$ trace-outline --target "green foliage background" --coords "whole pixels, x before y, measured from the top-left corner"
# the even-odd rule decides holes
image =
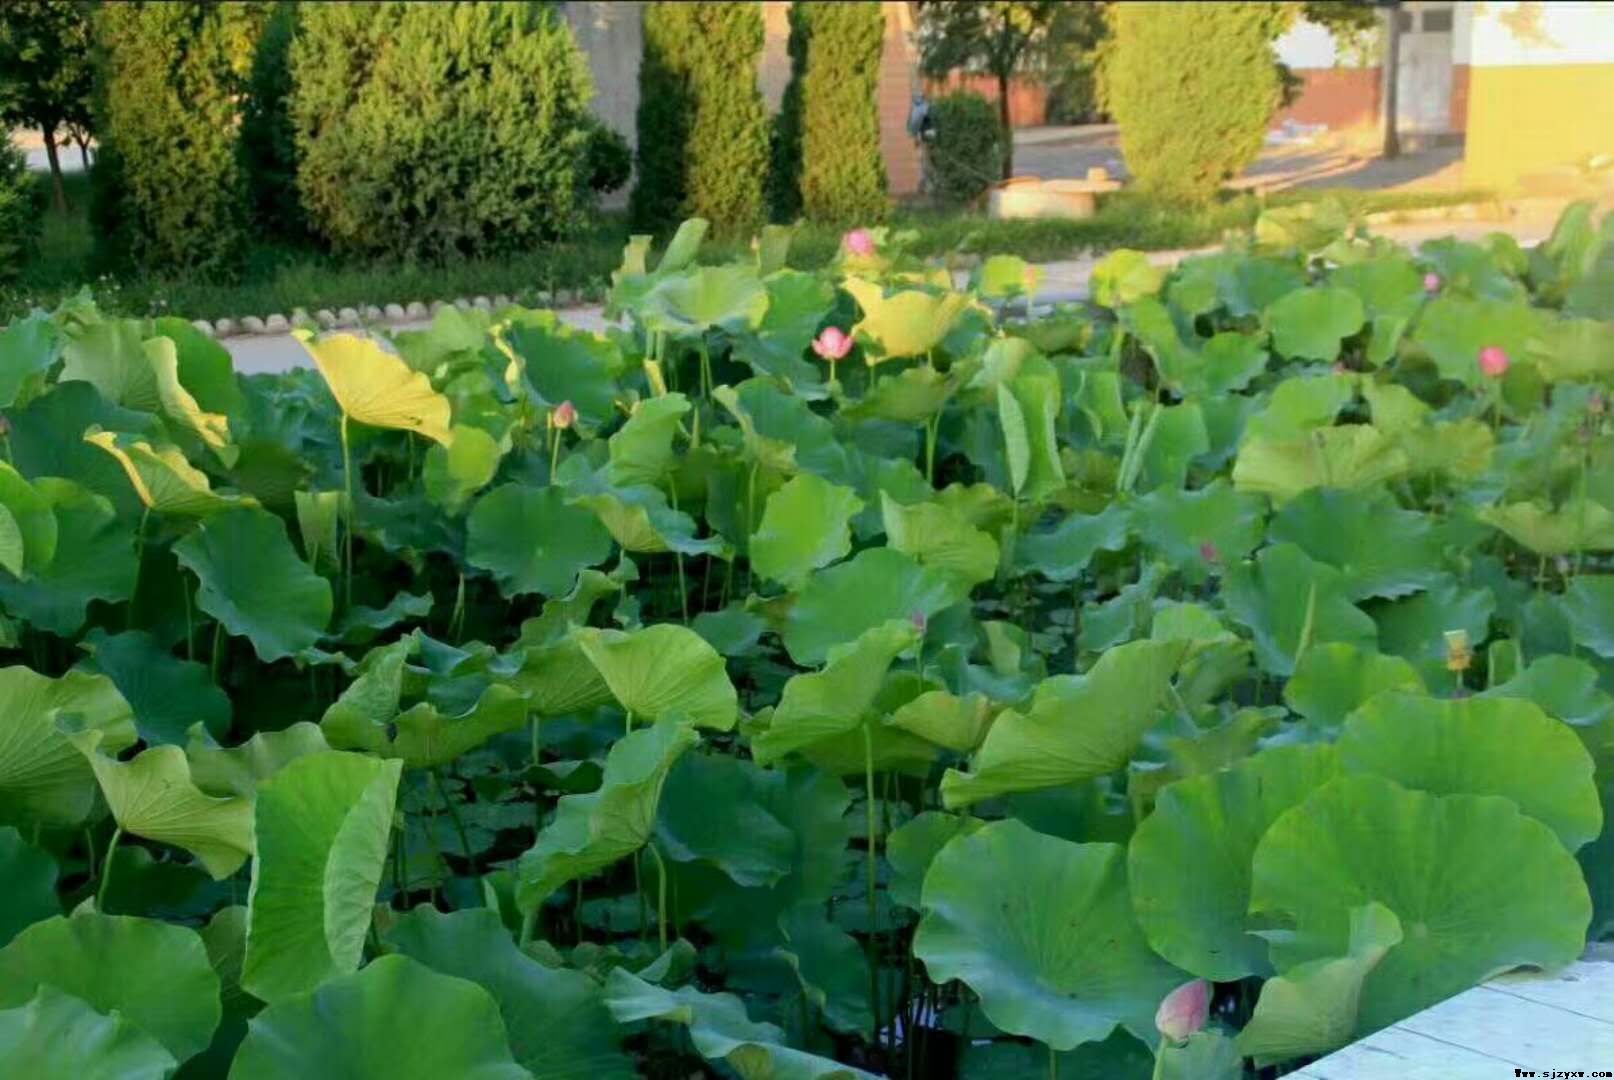
[[[586,198],[585,108],[593,89],[584,59],[555,8],[520,2],[429,4],[307,5],[290,55],[294,85],[291,108],[299,160],[297,182],[311,225],[340,252],[428,258],[515,250],[576,231]]]
[[[885,21],[881,5],[873,2],[851,3],[798,3],[791,10],[808,39],[807,65],[803,78],[803,111],[801,193],[807,215],[815,220],[855,222],[881,218],[887,208],[885,167],[881,154],[877,96]]]
[[[258,40],[241,124],[240,155],[248,176],[253,221],[274,234],[292,238],[306,233],[307,223],[301,208],[296,179],[295,129],[288,109],[293,89],[290,54],[299,19],[299,5],[291,0],[277,0]]]
[[[996,106],[980,94],[970,91],[956,91],[935,100],[930,107],[935,127],[935,139],[929,145],[927,159],[927,179],[936,198],[944,204],[963,204],[973,199],[998,178],[997,165],[1008,135],[1001,123]]]
[[[41,226],[41,210],[38,187],[27,166],[26,156],[11,146],[0,147],[0,281],[12,279],[17,275],[26,259],[31,256]]]

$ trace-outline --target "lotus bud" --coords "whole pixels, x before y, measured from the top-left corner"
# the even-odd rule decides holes
[[[910,623],[916,632],[921,635],[925,634],[927,627],[927,617],[922,610],[914,610],[910,615]]]
[[[1442,287],[1442,280],[1438,273],[1428,272],[1423,277],[1422,281],[1423,287],[1426,293],[1433,294],[1438,293]]]
[[[849,335],[838,328],[832,326],[824,329],[812,343],[812,351],[823,360],[834,362],[842,359],[850,352],[853,343]]]
[[[1444,632],[1446,651],[1446,666],[1449,671],[1460,674],[1468,670],[1473,660],[1473,653],[1467,631],[1462,629]]]
[[[1203,1029],[1208,1019],[1210,996],[1210,986],[1204,979],[1197,979],[1179,986],[1165,997],[1158,1008],[1155,1020],[1157,1028],[1166,1039],[1176,1042],[1183,1042],[1191,1035]]]
[[[1510,365],[1510,360],[1507,354],[1500,346],[1490,345],[1481,349],[1479,356],[1479,365],[1482,372],[1487,378],[1499,378],[1506,373]]]
[[[565,400],[551,412],[550,422],[552,426],[558,429],[564,430],[573,426],[577,419],[577,411],[571,400]]]
[[[1213,542],[1205,541],[1199,546],[1199,552],[1202,559],[1208,563],[1217,564],[1221,562],[1221,556],[1218,548]]]
[[[844,237],[844,245],[848,253],[856,257],[863,258],[871,256],[875,253],[874,241],[868,230],[860,228],[846,233]]]

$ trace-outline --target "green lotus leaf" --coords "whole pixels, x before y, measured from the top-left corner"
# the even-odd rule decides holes
[[[1401,656],[1413,664],[1428,685],[1434,686],[1451,677],[1445,672],[1448,648],[1445,635],[1449,631],[1463,630],[1474,644],[1488,639],[1490,620],[1496,608],[1495,596],[1488,587],[1465,588],[1452,576],[1425,592],[1377,607],[1373,616],[1378,628],[1378,645],[1386,653]]]
[[[71,670],[58,679],[50,679],[20,665],[0,669],[0,819],[12,822],[71,826],[79,824],[94,805],[96,782],[88,763],[57,726],[58,718],[73,716],[82,728],[98,728],[104,733],[102,744],[108,752],[121,752],[139,739],[129,705],[109,678]]]
[[[1112,503],[1098,514],[1072,513],[1051,530],[1031,533],[1019,539],[1015,547],[1015,555],[1020,564],[1035,570],[1052,581],[1067,582],[1079,577],[1099,551],[1120,551],[1127,544],[1129,516],[1122,507]]]
[[[345,493],[341,491],[328,491],[310,492],[299,490],[294,493],[294,506],[305,555],[311,565],[327,564],[334,568],[339,565],[341,552],[338,542],[338,525],[342,518]]]
[[[1546,825],[1522,814],[1510,800],[1494,796],[1438,795],[1404,789],[1381,776],[1355,775],[1333,780],[1276,820],[1255,849],[1251,909],[1255,915],[1290,919],[1297,930],[1292,940],[1273,944],[1273,958],[1279,969],[1288,972],[1301,962],[1348,954],[1351,911],[1375,900],[1399,918],[1404,937],[1365,979],[1354,1036],[1376,1031],[1514,966],[1531,965],[1551,969],[1570,964],[1582,951],[1592,907],[1578,866]]]
[[[1034,266],[1018,256],[1008,255],[992,255],[972,272],[972,286],[984,296],[996,299],[1008,298],[1025,294],[1034,290],[1038,272]]]
[[[874,1021],[869,999],[868,953],[858,941],[829,918],[821,905],[806,903],[790,909],[778,921],[785,942],[776,949],[776,955],[791,967],[803,996],[816,1008],[829,1027],[845,1033],[866,1033],[872,1030]]]
[[[760,524],[748,543],[751,565],[758,575],[779,582],[788,589],[800,589],[811,572],[845,557],[851,551],[850,521],[865,505],[852,489],[833,484],[811,473],[802,473],[790,479],[767,498]]]
[[[731,331],[757,328],[767,311],[769,296],[756,268],[739,264],[690,268],[679,274],[665,277],[648,293],[638,312],[648,329],[680,337],[698,336],[713,327]]]
[[[986,696],[977,693],[962,697],[943,691],[927,691],[893,711],[885,723],[909,732],[945,749],[967,754],[977,749],[993,718]]]
[[[259,785],[255,808],[256,853],[249,896],[249,922],[240,985],[252,995],[271,1003],[297,998],[328,980],[358,969],[387,852],[401,764],[334,750],[301,755]]]
[[[1410,469],[1410,459],[1397,443],[1370,425],[1350,424],[1318,429],[1298,438],[1278,439],[1261,436],[1247,438],[1240,449],[1231,475],[1236,490],[1267,494],[1279,504],[1313,488],[1328,486],[1351,490],[1366,488],[1394,479]]]
[[[447,365],[476,356],[487,341],[491,321],[489,314],[477,309],[462,309],[453,305],[445,305],[437,311],[426,329],[400,331],[390,335],[401,356],[412,369],[431,375],[439,375]]]
[[[1366,315],[1361,298],[1345,287],[1307,287],[1287,293],[1267,309],[1265,317],[1271,330],[1276,351],[1286,358],[1331,362],[1339,357],[1343,340],[1355,334],[1363,326]]]
[[[853,642],[830,649],[825,667],[820,671],[794,675],[785,684],[768,727],[752,737],[752,756],[764,766],[830,738],[855,732],[869,719],[892,661],[919,642],[919,634],[908,620],[891,620],[863,632]]]
[[[143,630],[133,630],[110,636],[97,628],[80,645],[89,655],[80,668],[107,675],[133,710],[134,721],[141,737],[148,745],[183,744],[192,725],[200,724],[217,737],[229,728],[232,709],[228,696],[214,684],[205,665],[177,658]]]
[[[1343,956],[1304,962],[1264,983],[1252,1017],[1237,1038],[1239,1050],[1263,1065],[1296,1057],[1326,1054],[1350,1042],[1357,1020],[1364,981],[1391,948],[1403,940],[1402,926],[1392,911],[1374,901],[1351,911],[1348,948]]]
[[[1171,680],[1187,652],[1187,643],[1172,641],[1135,641],[1106,651],[1085,675],[1050,677],[1039,686],[1028,711],[1007,710],[996,718],[967,773],[950,768],[940,782],[944,806],[954,810],[1003,794],[1049,788],[1112,772],[1126,765],[1171,692]]]
[[[790,873],[796,838],[765,806],[766,775],[755,763],[728,755],[685,754],[672,769],[661,794],[656,830],[657,845],[666,857],[677,862],[703,861],[719,868],[740,886],[772,886]]]
[[[1311,558],[1340,570],[1345,594],[1352,601],[1373,597],[1394,598],[1431,587],[1441,579],[1442,545],[1431,518],[1415,511],[1400,510],[1392,501],[1373,499],[1360,493],[1318,487],[1293,498],[1274,516],[1268,531],[1272,542],[1293,542]]]
[[[435,604],[435,598],[429,590],[418,595],[399,591],[382,607],[376,608],[356,603],[336,617],[330,636],[345,645],[364,645],[372,642],[383,633],[409,621],[424,620],[431,614]]]
[[[1552,558],[1580,551],[1614,551],[1614,512],[1592,498],[1573,499],[1555,510],[1535,500],[1481,508],[1475,513],[1479,520],[1499,530],[1535,554]]]
[[[316,644],[330,621],[333,600],[330,584],[299,559],[279,518],[259,508],[240,508],[211,516],[173,546],[179,562],[197,576],[200,586],[196,595],[197,606],[220,621],[231,634],[248,638],[260,660],[267,663],[290,656]]]
[[[604,337],[570,326],[549,310],[522,315],[519,320],[497,328],[493,341],[511,362],[505,376],[512,391],[524,388],[543,408],[552,409],[570,401],[587,424],[602,425],[613,419],[618,388],[614,377],[622,362],[620,350]]]
[[[1348,718],[1337,747],[1345,770],[1379,774],[1405,787],[1437,794],[1501,795],[1513,800],[1524,813],[1549,825],[1571,852],[1600,834],[1603,824],[1592,759],[1573,730],[1528,701],[1507,698],[1447,700],[1402,693],[1380,693]]]
[[[615,742],[608,753],[601,785],[594,793],[562,796],[553,821],[539,832],[535,844],[522,855],[517,869],[516,899],[523,912],[535,911],[554,891],[576,879],[591,875],[638,851],[652,836],[662,788],[671,769],[685,751],[700,742],[695,730],[675,716],[665,716],[652,727],[640,727]]]
[[[956,836],[976,831],[985,824],[981,820],[967,815],[948,814],[937,811],[923,811],[891,832],[886,839],[885,852],[891,874],[887,893],[891,902],[917,911],[921,909],[922,889],[925,877],[936,855]]]
[[[0,1011],[0,1057],[15,1074],[37,1080],[166,1080],[178,1066],[176,1058],[162,1044],[116,1012],[105,1016],[83,1001],[43,983],[26,1004]]]
[[[95,774],[114,820],[122,830],[133,835],[183,848],[196,856],[217,881],[233,875],[254,851],[252,803],[237,797],[218,798],[205,794],[193,783],[186,754],[177,746],[154,746],[124,763],[99,750],[104,733],[94,727],[68,735],[70,740],[86,758]]]
[[[1198,402],[1186,402],[1176,405],[1158,407],[1151,415],[1148,427],[1149,436],[1140,446],[1137,459],[1139,466],[1137,484],[1147,490],[1163,486],[1173,490],[1181,488],[1186,482],[1190,464],[1211,449],[1203,410]]]
[[[1538,333],[1544,321],[1540,312],[1522,303],[1489,299],[1465,299],[1455,296],[1443,296],[1431,301],[1424,310],[1412,335],[1412,342],[1428,354],[1443,377],[1457,381],[1472,389],[1478,387],[1484,379],[1478,361],[1481,350],[1489,346],[1501,347],[1511,358],[1523,358],[1527,343]]]
[[[725,731],[733,729],[738,715],[737,695],[722,656],[693,631],[674,624],[658,624],[630,632],[586,628],[575,631],[577,643],[625,709],[638,721],[651,722],[674,713],[699,726]]]
[[[1484,698],[1519,698],[1532,702],[1546,712],[1570,725],[1595,754],[1604,741],[1609,721],[1614,718],[1614,696],[1600,689],[1598,669],[1587,661],[1560,655],[1545,655],[1536,659],[1504,681],[1493,675],[1491,687],[1478,696]]]
[[[279,1080],[288,1076],[315,1075],[332,1080],[367,1080],[380,1076],[403,1080],[455,1077],[459,1080],[530,1080],[531,1074],[514,1061],[498,1005],[488,991],[472,982],[435,972],[407,956],[382,956],[359,971],[336,977],[307,994],[276,1001],[249,1022],[249,1030],[231,1066],[229,1080]]]
[[[1136,1080],[1153,1075],[1154,1057],[1152,1050],[1137,1038],[1123,1030],[1119,1030],[1102,1042],[1081,1044],[1072,1052],[1056,1053],[1039,1044],[1007,1040],[986,1041],[979,1037],[973,1038],[963,1050],[959,1080],[1019,1080],[1049,1073],[1051,1056],[1055,1076],[1064,1080]]]
[[[1526,346],[1526,354],[1536,365],[1544,379],[1550,383],[1573,380],[1588,380],[1606,377],[1614,368],[1614,322],[1589,318],[1566,318],[1560,320],[1543,322]]]
[[[118,463],[102,451],[82,441],[82,435],[92,427],[157,437],[162,429],[153,416],[113,405],[86,382],[61,382],[24,408],[10,410],[10,465],[37,487],[46,476],[64,478],[111,499],[120,514],[138,516],[141,506]]]
[[[1338,774],[1337,755],[1327,744],[1277,747],[1260,752],[1227,769],[1185,779],[1164,787],[1157,795],[1153,812],[1140,823],[1129,848],[1129,880],[1134,910],[1151,946],[1170,962],[1198,976],[1220,982],[1271,972],[1267,944],[1253,933],[1248,915],[1252,858],[1259,841],[1274,820]]]
[[[881,360],[902,357],[925,357],[944,340],[971,301],[968,295],[947,290],[938,294],[917,289],[901,289],[888,294],[880,284],[855,277],[847,277],[841,286],[855,299],[864,316],[853,328],[854,334],[873,344],[878,353],[866,356],[871,366]]]
[[[1090,282],[1094,301],[1106,307],[1115,308],[1158,293],[1165,278],[1165,270],[1152,264],[1145,253],[1125,248],[1120,248],[1112,251],[1094,265]]]
[[[412,431],[445,446],[452,442],[451,407],[448,399],[434,390],[427,375],[410,369],[404,361],[372,339],[344,333],[317,339],[305,330],[293,333],[306,349],[346,418],[375,427]]]
[[[1605,658],[1614,657],[1614,575],[1576,574],[1568,584],[1558,604],[1567,620],[1574,636],[1574,642]]]
[[[1254,238],[1259,250],[1310,253],[1321,251],[1345,237],[1351,223],[1343,206],[1338,199],[1329,198],[1316,203],[1276,207],[1263,210],[1257,220],[1254,231]]]
[[[56,522],[54,551],[47,565],[38,566],[25,581],[0,574],[0,599],[10,613],[23,617],[37,627],[66,637],[76,633],[84,624],[91,603],[98,600],[113,603],[129,600],[138,577],[134,534],[130,525],[118,519],[112,502],[68,480],[44,477],[34,481],[33,488],[49,505]],[[25,568],[29,535],[24,531]]]
[[[878,377],[863,398],[844,412],[847,417],[854,420],[870,418],[910,424],[929,420],[943,408],[959,389],[961,384],[956,368],[946,374],[929,366],[908,367],[894,375]]]
[[[433,444],[426,452],[422,469],[422,480],[427,496],[435,503],[451,514],[457,514],[473,496],[492,480],[497,470],[503,451],[497,440],[485,430],[475,426],[456,424],[452,427],[451,441],[446,444]]]
[[[180,358],[176,341],[167,335],[145,340],[143,347],[156,379],[156,387],[163,412],[171,419],[192,431],[215,453],[226,467],[233,467],[238,459],[238,448],[232,444],[228,417],[222,413],[206,411],[183,383]],[[209,338],[205,338],[187,323],[185,328],[202,341],[210,354],[214,350],[223,353],[227,377],[233,381],[229,353]],[[239,394],[235,393],[235,402],[239,405]],[[226,400],[232,395],[217,395]]]
[[[608,439],[610,480],[616,485],[659,484],[676,463],[673,447],[674,436],[681,430],[682,419],[691,409],[688,399],[678,392],[638,401],[626,423]]]
[[[1046,359],[1035,356],[1028,358],[1015,378],[998,386],[999,421],[1003,428],[1012,484],[1016,496],[1039,502],[1060,490],[1066,483],[1055,429],[1063,402],[1058,370]]]
[[[1232,491],[1225,480],[1219,479],[1196,491],[1158,489],[1137,500],[1131,507],[1131,525],[1140,537],[1172,565],[1191,572],[1211,570],[1213,562],[1227,565],[1243,558],[1261,544],[1265,531],[1265,510],[1260,497]]]
[[[5,568],[18,578],[25,577],[48,566],[53,559],[58,542],[58,525],[51,501],[6,463],[0,461],[0,504],[8,513],[22,543],[22,565],[20,569],[8,564]]]
[[[628,1080],[638,1074],[620,1048],[622,1035],[604,1005],[600,984],[582,972],[540,964],[518,948],[494,911],[483,908],[446,914],[422,904],[399,919],[385,935],[388,945],[439,973],[475,983],[492,995],[502,1016],[514,1058],[538,1080]]]
[[[1423,305],[1427,297],[1420,271],[1411,258],[1397,254],[1379,256],[1336,268],[1330,275],[1332,284],[1353,291],[1360,300],[1369,317],[1392,316],[1410,317]]]
[[[86,907],[69,917],[57,916],[29,926],[0,951],[0,1010],[27,1005],[44,985],[79,999],[101,1014],[116,1014],[160,1045],[180,1063],[206,1049],[221,1016],[219,979],[211,967],[200,935],[186,927],[143,918],[104,915]]]
[[[732,993],[707,994],[690,987],[672,990],[656,986],[620,967],[612,971],[606,982],[605,1001],[616,1021],[624,1024],[655,1019],[687,1026],[695,1051],[708,1060],[726,1063],[742,1080],[874,1080],[874,1074],[786,1046],[784,1031],[773,1024],[750,1021],[743,1001]]]
[[[1421,692],[1426,688],[1416,669],[1403,658],[1387,656],[1343,642],[1315,644],[1304,653],[1284,687],[1283,700],[1294,711],[1324,730],[1336,730],[1350,713],[1382,691],[1391,690]]]
[[[782,635],[788,653],[799,666],[811,666],[823,663],[834,645],[855,640],[860,635],[893,619],[910,620],[917,614],[928,619],[957,600],[956,592],[944,577],[893,548],[867,548],[850,560],[812,573],[788,615]]]
[[[1159,1047],[1158,1080],[1240,1080],[1244,1074],[1242,1055],[1234,1040],[1215,1031],[1201,1030],[1191,1034],[1185,1042],[1179,1044],[1166,1041]]]
[[[1274,439],[1295,439],[1333,424],[1341,412],[1354,398],[1360,378],[1348,373],[1331,372],[1323,374],[1300,376],[1284,380],[1274,387],[1264,407],[1249,419],[1248,430],[1252,436]]]
[[[63,365],[59,378],[60,382],[81,381],[89,383],[109,402],[145,412],[157,412],[160,407],[156,375],[143,346],[143,323],[136,319],[107,319],[74,328],[66,334],[62,351]]]
[[[881,502],[883,521],[889,547],[913,557],[923,567],[933,570],[948,579],[957,591],[963,593],[995,577],[999,560],[999,545],[990,535],[974,527],[957,512],[935,502],[902,505],[882,491]]]
[[[0,900],[0,947],[4,945],[31,924],[60,913],[60,906],[55,892],[58,873],[56,861],[46,852],[28,844],[14,827],[0,827],[0,879],[7,883],[5,894]]]
[[[638,553],[676,552],[688,555],[723,555],[724,546],[718,537],[695,538],[696,523],[688,514],[670,507],[662,489],[643,485],[614,488],[595,478],[572,486],[570,502],[593,512],[609,533],[626,551]]]
[[[330,749],[319,727],[309,722],[297,722],[284,729],[257,733],[244,743],[226,748],[218,746],[201,725],[192,725],[185,752],[190,764],[191,781],[206,794],[218,796],[236,795],[250,801],[256,798],[258,786],[296,759]]]
[[[1310,558],[1296,544],[1284,543],[1263,548],[1252,562],[1239,563],[1228,568],[1225,599],[1229,616],[1252,631],[1257,661],[1272,674],[1287,676],[1293,673],[1298,659],[1313,644],[1337,641],[1372,650],[1376,646],[1378,631],[1373,619],[1350,603],[1345,577],[1339,570]]]
[[[43,386],[45,373],[53,366],[59,354],[59,337],[55,325],[43,311],[35,311],[24,317],[13,319],[5,329],[0,331],[0,408],[8,409],[25,404],[39,393]]]
[[[1077,844],[1038,833],[1010,818],[955,837],[933,859],[922,890],[924,915],[914,936],[913,951],[937,984],[958,978],[978,994],[984,1015],[1005,1032],[1035,1038],[1058,1051],[1104,1039],[1120,1025],[1141,1036],[1151,1031],[1155,1006],[1181,979],[1181,974],[1152,953],[1133,917],[1126,884],[1123,849],[1114,844]]]
[[[592,512],[569,505],[560,490],[554,487],[536,488],[517,483],[501,485],[478,500],[468,516],[467,562],[492,573],[503,595],[511,597],[534,592],[553,597],[569,592],[580,571],[606,560],[612,552],[611,536]]]
[[[613,699],[611,690],[592,663],[587,658],[576,638],[566,637],[554,642],[522,649],[521,667],[509,676],[509,684],[525,697],[535,713],[550,716],[566,715],[610,703]]]
[[[171,341],[175,347],[177,379],[201,409],[220,417],[243,411],[244,399],[229,351],[226,347],[180,316],[160,316],[152,320],[156,334]],[[164,373],[159,369],[159,392],[163,393]],[[165,396],[164,407],[169,407]]]

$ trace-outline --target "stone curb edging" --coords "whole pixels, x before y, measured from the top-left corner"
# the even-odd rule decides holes
[[[510,306],[516,301],[506,293],[492,296],[459,297],[451,301],[436,300],[431,302],[412,301],[407,304],[389,303],[383,306],[368,304],[361,307],[322,308],[312,312],[299,308],[290,315],[275,313],[264,316],[221,317],[213,320],[195,319],[190,322],[200,332],[215,339],[243,336],[287,334],[297,324],[312,324],[323,330],[358,328],[367,325],[426,321],[446,307],[490,312]],[[538,292],[533,299],[539,308],[567,309],[602,302],[606,291],[597,285],[585,288]]]

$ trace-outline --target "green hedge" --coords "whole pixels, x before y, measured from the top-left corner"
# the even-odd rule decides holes
[[[995,104],[974,91],[956,91],[934,100],[931,111],[935,135],[927,150],[926,181],[932,195],[943,204],[955,205],[973,200],[999,178],[1004,142],[1009,135],[1004,129]]]
[[[1120,142],[1127,165],[1139,190],[1176,201],[1203,202],[1258,157],[1271,118],[1280,101],[1281,87],[1271,42],[1286,16],[1278,3],[1232,2],[1183,6],[1158,4],[1119,4],[1114,9],[1115,41],[1105,69],[1107,103],[1120,129]]]
[[[301,237],[308,227],[297,194],[295,132],[289,109],[293,87],[290,54],[297,27],[300,6],[290,0],[280,0],[274,6],[258,42],[250,77],[241,130],[240,154],[247,176],[253,220],[267,231],[286,237]]]
[[[762,220],[769,161],[767,118],[755,76],[764,40],[761,7],[754,3],[647,3],[643,16],[644,50],[640,71],[640,102],[636,118],[638,180],[630,205],[635,226],[655,231],[669,231],[683,215],[707,218],[718,231],[733,233],[749,229]]]
[[[191,268],[214,272],[228,271],[238,258],[245,235],[246,184],[236,148],[248,70],[268,6],[260,3],[130,2],[100,5],[95,27],[103,59],[97,87],[98,176],[95,183],[97,239],[106,261],[128,258],[143,269]]]
[[[33,252],[41,224],[42,189],[28,168],[26,155],[8,143],[0,143],[0,282],[10,281],[19,274],[24,263]]]
[[[291,54],[293,82],[291,116],[296,130],[297,182],[312,227],[341,252],[430,259],[516,250],[574,232],[588,203],[587,102],[593,90],[585,60],[555,7],[524,2],[424,4],[305,4]]]
[[[881,4],[874,2],[834,3],[797,3],[791,8],[808,41],[803,85],[800,187],[804,211],[814,220],[848,223],[880,219],[887,209],[886,176],[881,149],[877,98],[885,19]]]

